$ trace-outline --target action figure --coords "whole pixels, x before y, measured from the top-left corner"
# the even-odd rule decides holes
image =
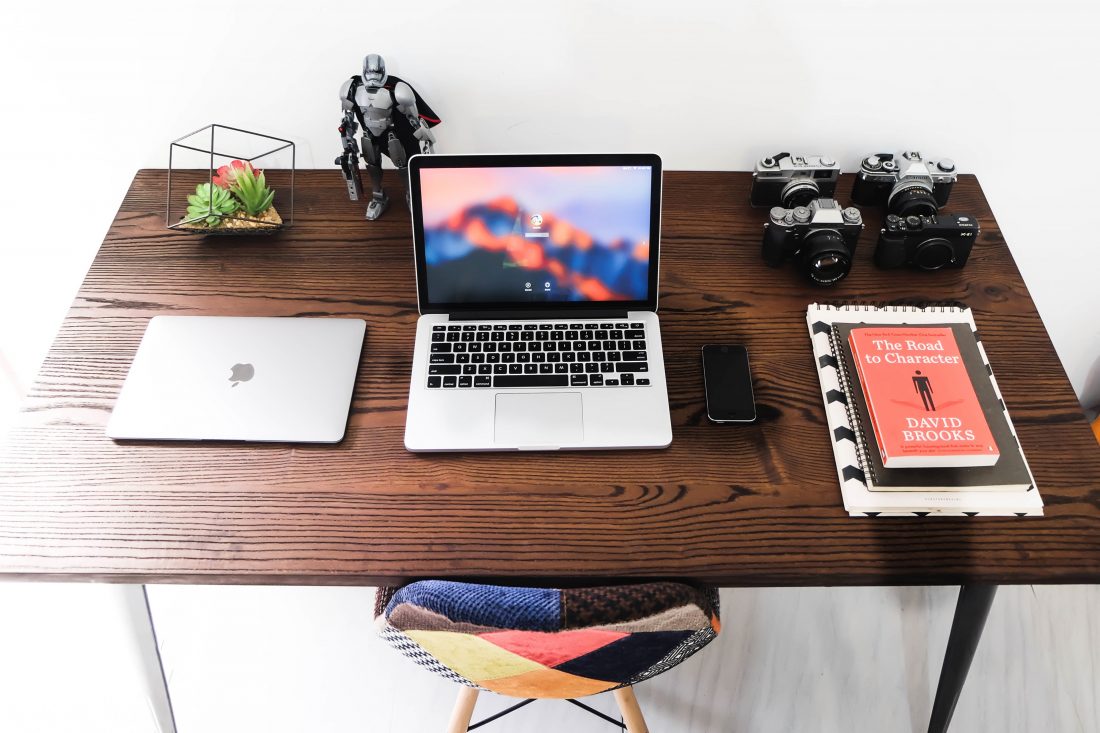
[[[382,188],[382,155],[386,154],[397,168],[405,182],[407,203],[409,198],[406,170],[409,157],[417,153],[433,153],[435,140],[431,128],[440,123],[434,112],[408,83],[386,72],[384,59],[376,53],[365,56],[362,76],[354,75],[342,85],[340,94],[344,115],[340,128],[344,152],[335,162],[341,167],[351,201],[358,201],[363,192],[359,169],[359,149],[354,135],[362,127],[362,150],[372,185],[372,197],[365,214],[368,220],[376,220],[385,210],[390,202]]]

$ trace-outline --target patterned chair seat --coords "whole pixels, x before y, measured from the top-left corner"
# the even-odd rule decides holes
[[[668,670],[710,642],[720,629],[717,591],[671,582],[563,589],[497,586],[445,581],[417,581],[396,590],[380,590],[377,622],[381,634],[389,643],[421,665],[464,685],[515,697],[534,698],[576,698],[632,685]]]

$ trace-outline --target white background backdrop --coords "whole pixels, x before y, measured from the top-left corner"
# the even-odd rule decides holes
[[[927,0],[921,3],[802,0],[709,3],[696,0],[532,3],[425,0],[414,2],[192,2],[22,3],[5,10],[0,32],[0,391],[5,414],[29,384],[137,167],[165,167],[168,140],[214,120],[297,140],[300,167],[329,167],[339,150],[337,89],[368,52],[383,53],[392,72],[412,82],[445,120],[436,133],[442,152],[656,150],[670,169],[747,169],[760,154],[782,150],[829,153],[851,171],[866,152],[910,147],[956,160],[962,171],[977,173],[1076,390],[1086,407],[1100,402],[1100,335],[1096,206],[1096,46],[1100,20],[1095,1]],[[76,635],[69,653],[88,662],[100,659],[121,602],[83,591],[70,597],[106,636]],[[6,659],[31,659],[50,632],[42,613],[29,613]],[[0,589],[0,608],[26,603],[65,608],[65,589],[32,592],[17,585]],[[123,680],[136,669],[122,654],[104,679]],[[178,596],[166,593],[163,608],[170,614]],[[90,728],[86,723],[23,729]],[[213,623],[210,635],[233,633]]]

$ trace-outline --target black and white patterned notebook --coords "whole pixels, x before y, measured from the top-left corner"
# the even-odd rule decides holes
[[[969,308],[938,306],[930,307],[850,305],[839,306],[812,304],[807,309],[807,319],[827,417],[845,508],[853,516],[925,516],[932,515],[971,516],[1017,516],[1042,515],[1044,506],[1033,479],[1028,491],[869,491],[860,453],[861,447],[849,413],[848,396],[844,387],[833,342],[833,325],[837,323],[897,325],[966,324],[974,334],[998,399],[1003,402]],[[1006,411],[1005,418],[1015,439],[1015,430]]]

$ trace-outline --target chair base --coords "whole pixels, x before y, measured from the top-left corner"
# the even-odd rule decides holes
[[[466,733],[485,725],[535,701],[534,699],[526,699],[502,711],[471,725],[471,720],[479,693],[478,689],[464,686],[459,692],[446,733]],[[613,694],[623,719],[618,721],[574,699],[565,700],[573,704],[629,733],[648,733],[648,729],[632,687],[614,689]]]

